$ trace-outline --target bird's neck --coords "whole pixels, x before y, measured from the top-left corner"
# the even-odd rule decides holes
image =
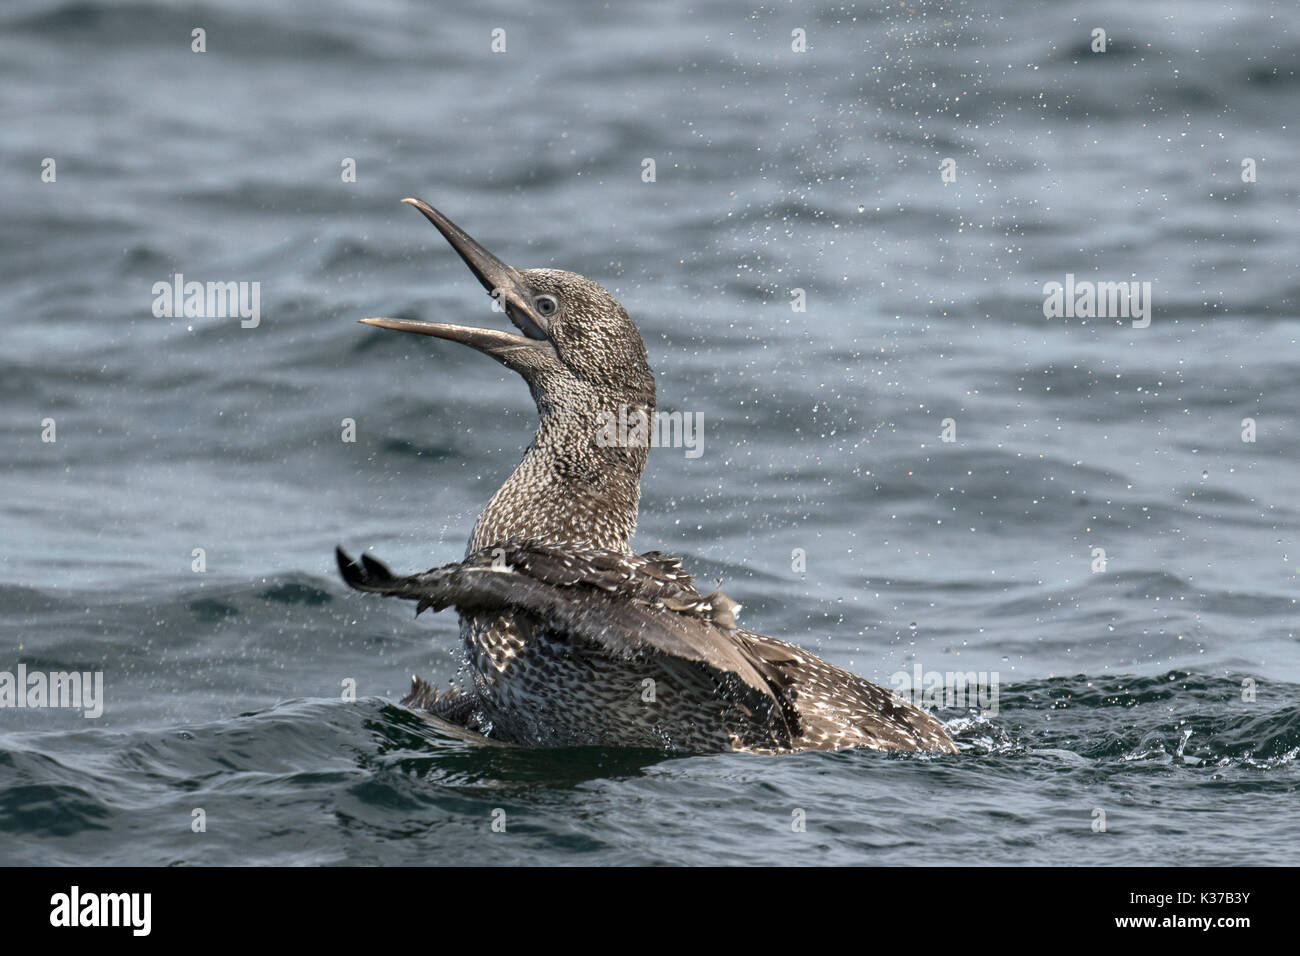
[[[471,551],[513,539],[538,539],[556,544],[626,550],[637,521],[639,483],[648,455],[649,424],[653,419],[653,405],[609,401],[564,408],[543,408],[539,429],[518,467],[495,494],[477,520],[469,546]],[[637,421],[646,422],[638,433]]]

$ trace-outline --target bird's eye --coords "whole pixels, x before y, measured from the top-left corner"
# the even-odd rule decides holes
[[[550,295],[540,295],[535,300],[535,307],[537,311],[541,316],[545,317],[553,315],[558,310],[559,306],[558,300],[554,297]]]

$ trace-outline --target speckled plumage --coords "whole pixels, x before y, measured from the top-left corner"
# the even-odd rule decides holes
[[[513,368],[527,380],[542,420],[519,466],[488,503],[475,524],[464,561],[401,578],[365,555],[359,565],[339,551],[339,569],[353,588],[417,600],[417,610],[457,607],[472,686],[441,694],[417,677],[404,703],[427,711],[441,720],[500,742],[542,746],[597,745],[698,752],[738,750],[766,753],[849,747],[953,751],[952,743],[936,719],[873,684],[791,645],[736,626],[737,605],[719,591],[701,595],[677,561],[656,553],[637,555],[629,548],[648,448],[609,445],[599,439],[608,415],[654,414],[654,381],[640,335],[627,314],[608,292],[586,277],[556,270],[509,270],[434,210],[418,207],[448,237],[486,287],[503,280],[508,313],[529,338],[481,345],[449,327],[427,324],[428,334],[465,341]],[[426,331],[407,320],[368,320],[401,331]]]

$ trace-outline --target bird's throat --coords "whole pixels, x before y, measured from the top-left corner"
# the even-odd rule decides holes
[[[640,481],[649,451],[649,431],[636,425],[643,416],[653,416],[653,409],[613,409],[603,413],[567,414],[555,411],[544,415],[535,438],[518,466],[493,496],[476,523],[469,545],[471,551],[509,540],[542,540],[553,544],[626,550],[636,524]]]

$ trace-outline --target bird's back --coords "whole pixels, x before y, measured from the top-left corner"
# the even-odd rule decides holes
[[[458,607],[474,686],[471,698],[415,700],[445,719],[459,707],[459,721],[494,739],[523,745],[641,747],[686,752],[835,750],[847,747],[939,751],[955,749],[937,720],[881,688],[796,646],[735,626],[735,604],[719,591],[701,595],[676,561],[665,556],[529,542],[507,542],[468,555],[467,560],[401,579],[371,559],[363,559],[364,572],[340,559],[345,575],[355,587],[419,601],[418,609]]]

